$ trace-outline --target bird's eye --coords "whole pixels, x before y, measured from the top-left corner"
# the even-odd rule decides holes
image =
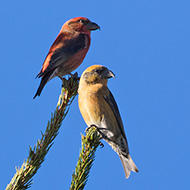
[[[79,23],[88,24],[88,22],[90,21],[81,19],[80,18]]]
[[[96,69],[93,71],[99,74],[101,73],[101,70],[100,69]]]

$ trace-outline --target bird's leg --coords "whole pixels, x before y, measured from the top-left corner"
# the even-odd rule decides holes
[[[59,76],[58,77],[62,80],[63,84],[66,80],[67,81],[63,76],[63,78]]]
[[[87,133],[90,128],[95,127],[101,136],[101,138],[106,139],[107,137],[99,130],[104,130],[106,128],[101,128],[96,126],[96,125],[93,124],[91,125],[90,126],[86,128],[85,132]]]
[[[93,124],[91,125],[90,126],[86,128],[85,132],[87,133],[90,128],[95,127],[101,136],[100,139],[103,139],[109,141],[111,140],[102,132],[100,131],[103,130],[108,130],[108,129],[97,127],[97,126]],[[105,146],[101,143],[100,145],[103,147]]]
[[[103,137],[103,134],[101,133],[99,129],[100,129],[100,128],[93,124],[92,125],[88,127],[85,129],[85,133],[87,133],[88,132],[90,128],[95,127],[98,131],[101,136],[99,139],[100,141]],[[105,147],[104,146],[104,145],[101,141],[100,144],[101,148]]]
[[[85,133],[87,133],[88,132],[90,128],[94,127],[98,130],[98,128],[96,125],[92,125],[90,126],[85,129]],[[105,145],[101,142],[99,142],[99,143],[102,149],[104,146]],[[102,138],[102,134],[101,137],[98,139],[101,140]],[[100,132],[98,131],[99,132],[100,135]]]
[[[62,83],[62,87],[63,89],[64,85],[67,81],[66,79],[59,76],[57,76],[61,79]]]
[[[74,78],[77,78],[75,79],[80,80],[80,77],[78,77],[78,73],[76,71],[74,74],[70,73],[68,74]]]
[[[104,129],[105,128],[100,128],[93,124],[91,125],[85,129],[85,133],[87,133],[89,130],[90,129],[93,127],[95,127],[101,135],[102,135],[100,131],[100,129]]]

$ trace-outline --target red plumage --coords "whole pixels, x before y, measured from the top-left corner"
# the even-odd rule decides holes
[[[50,48],[50,49],[46,57],[41,70],[37,76],[38,78],[42,77],[41,82],[37,91],[34,97],[35,98],[36,96],[40,96],[42,90],[47,83],[49,81],[56,76],[60,77],[60,78],[64,76],[65,75],[69,74],[79,66],[82,62],[83,61],[90,46],[91,39],[90,35],[92,30],[100,29],[100,28],[97,24],[92,22],[88,19],[84,17],[77,17],[67,21],[62,27],[59,34]]]

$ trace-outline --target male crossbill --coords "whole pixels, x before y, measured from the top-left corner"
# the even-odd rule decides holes
[[[113,96],[107,86],[107,79],[114,77],[113,72],[109,70],[105,67],[100,65],[93,65],[86,69],[83,73],[80,79],[78,92],[79,94],[79,108],[82,115],[88,127],[95,126],[101,134],[103,139],[108,142],[108,143],[119,156],[121,160],[125,173],[125,177],[128,178],[130,174],[131,170],[135,172],[139,172],[129,153],[128,144],[120,114],[117,105]]]
[[[71,72],[77,68],[82,62],[88,50],[90,45],[91,39],[90,35],[92,30],[100,29],[100,28],[97,24],[92,22],[88,19],[84,17],[77,17],[67,21],[62,27],[57,37],[54,42],[50,48],[48,53],[42,66],[41,70],[37,76],[35,76],[39,78],[42,77],[41,82],[37,91],[34,97],[35,98],[36,96],[40,96],[42,90],[48,81],[55,77],[56,76],[60,77],[60,78],[67,74],[71,74]]]

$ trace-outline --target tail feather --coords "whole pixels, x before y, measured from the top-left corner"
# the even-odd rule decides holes
[[[126,179],[127,178],[129,178],[131,171],[138,172],[139,171],[132,159],[130,155],[129,154],[127,159],[125,156],[121,155],[118,156],[120,157],[124,170]]]
[[[47,83],[47,82],[53,78],[54,78],[53,74],[54,76],[54,70],[51,70],[51,71],[46,74],[47,75],[42,76],[42,78],[39,86],[36,93],[33,98],[34,99],[37,97],[35,96],[40,96],[41,93],[44,87]]]
[[[40,96],[41,93],[44,87],[47,82],[46,80],[43,80],[43,77],[42,79],[36,93],[34,97],[32,98],[34,99],[37,97],[35,96]]]

